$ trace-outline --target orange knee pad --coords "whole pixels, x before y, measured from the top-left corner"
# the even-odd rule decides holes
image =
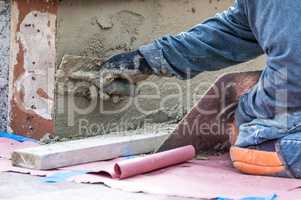
[[[279,174],[285,171],[285,167],[283,163],[276,152],[271,152],[252,149],[243,148],[232,146],[230,150],[230,154],[234,167],[243,173],[254,175],[272,175]],[[239,133],[239,129],[236,125],[234,121],[231,125],[232,127],[232,131],[230,137],[230,141],[231,145],[234,145]]]
[[[230,153],[231,159],[235,168],[239,170],[240,172],[253,175],[274,175],[279,174],[285,171],[285,167],[283,163],[276,152],[269,152],[251,149],[247,149],[233,146],[232,148],[231,146]]]

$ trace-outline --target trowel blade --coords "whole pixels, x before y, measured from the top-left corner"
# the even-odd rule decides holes
[[[57,71],[57,81],[58,85],[62,86],[60,93],[67,93],[70,91],[66,88],[68,85],[68,83],[75,83],[77,79],[85,79],[90,80],[94,78],[96,79],[99,74],[101,69],[101,64],[105,61],[98,58],[94,58],[82,56],[64,55],[62,59],[61,63]],[[112,82],[112,84],[106,86],[102,89],[110,95],[129,96],[134,96],[135,91],[135,87],[128,82],[124,80],[117,80]],[[72,90],[72,86],[71,88],[70,90]]]
[[[217,81],[208,89],[200,100],[184,118],[179,123],[176,128],[159,147],[155,152],[159,152],[187,145],[193,145],[198,151],[201,150],[209,151],[224,150],[230,146],[229,139],[229,131],[232,131],[230,124],[233,120],[233,115],[240,96],[250,89],[251,87],[255,85],[259,78],[261,73],[260,71],[255,71],[253,72],[239,72],[226,74],[217,79]]]

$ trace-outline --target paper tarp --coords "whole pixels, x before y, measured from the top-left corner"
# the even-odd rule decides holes
[[[122,158],[114,160],[95,162],[53,170],[46,171],[32,170],[14,167],[8,159],[13,148],[20,148],[25,144],[8,139],[0,139],[0,171],[7,171],[30,174],[36,176],[44,176],[53,182],[65,180],[80,183],[102,183],[110,187],[124,190],[132,192],[141,192],[166,195],[211,199],[223,196],[230,198],[237,199],[248,196],[268,196],[276,193],[280,200],[300,200],[301,194],[301,180],[271,177],[251,176],[238,173],[232,166],[228,155],[213,157],[209,157],[208,160],[194,160],[168,167],[169,164],[167,156],[163,159],[166,163],[165,168],[139,175],[129,178],[120,180],[110,177],[116,173],[114,166],[119,162],[121,168],[125,166],[120,164],[130,160],[134,160],[138,158]],[[124,172],[132,174],[134,169],[135,174],[140,173],[145,171],[135,171],[135,165],[128,165],[125,169],[129,170]],[[147,171],[152,170],[152,166],[146,166]],[[191,155],[192,151],[187,148],[188,155]],[[177,152],[178,158],[185,156]],[[157,164],[159,160],[156,160],[152,163]],[[37,145],[32,143],[31,145]],[[30,144],[25,145],[30,146]]]

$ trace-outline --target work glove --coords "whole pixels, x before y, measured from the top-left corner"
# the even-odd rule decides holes
[[[114,56],[110,58],[106,61],[90,71],[79,71],[73,72],[70,76],[71,79],[89,82],[95,86],[99,91],[99,97],[105,100],[108,99],[113,95],[128,96],[132,96],[136,94],[135,87],[136,83],[143,80],[147,79],[153,72],[151,68],[141,53],[138,50],[127,53],[122,53]],[[93,96],[90,98],[95,98],[95,95],[89,95]]]

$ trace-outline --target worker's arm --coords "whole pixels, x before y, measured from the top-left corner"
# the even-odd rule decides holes
[[[153,43],[141,47],[139,50],[156,74],[163,74],[176,75],[182,78],[188,78],[204,71],[208,71],[215,70],[243,62],[247,61],[263,54],[263,50],[262,50],[253,34],[248,22],[248,18],[245,6],[243,0],[237,0],[233,6],[227,10],[204,22],[194,27],[190,30],[179,34],[175,36],[166,36],[154,41]]]
[[[161,76],[175,76],[185,79],[190,78],[204,71],[215,70],[243,62],[247,61],[260,55],[264,52],[258,44],[256,39],[253,34],[248,22],[247,12],[242,0],[237,0],[233,6],[223,13],[218,14],[214,17],[194,27],[190,30],[179,34],[175,36],[165,36],[147,45],[141,47],[135,51],[120,54],[113,56],[100,66],[98,74],[92,77],[93,80],[88,80],[99,88],[103,88],[117,79],[127,79],[133,84],[146,78],[151,74],[155,74]],[[80,75],[76,74],[76,79],[87,81],[87,76]]]

